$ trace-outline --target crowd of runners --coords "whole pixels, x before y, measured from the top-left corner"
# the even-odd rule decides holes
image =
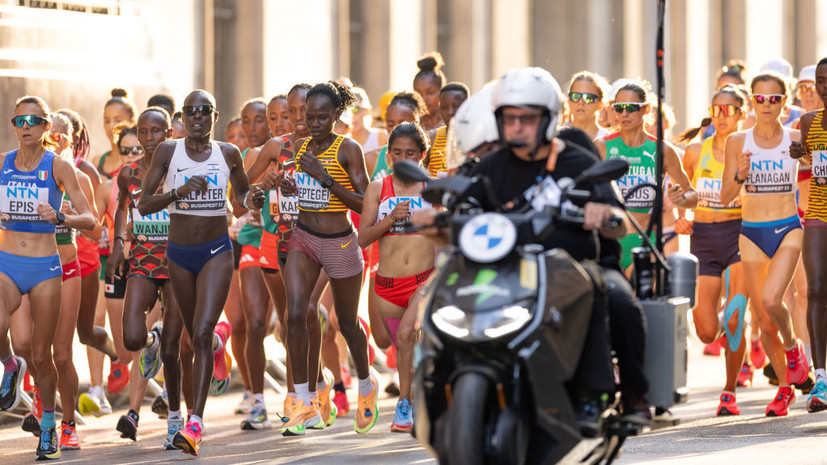
[[[213,95],[196,89],[178,107],[172,97],[159,93],[140,108],[123,89],[113,89],[102,111],[109,148],[92,147],[84,118],[70,108],[53,111],[41,97],[24,96],[9,109],[18,145],[0,157],[0,360],[3,364],[0,409],[19,409],[24,391],[34,399],[21,427],[37,436],[37,459],[53,459],[84,444],[73,414],[111,415],[108,397],[129,388],[129,410],[113,423],[113,433],[135,441],[147,387],[157,379],[163,387],[150,408],[169,424],[162,446],[198,456],[207,396],[224,393],[234,364],[245,388],[235,412],[242,415],[241,430],[278,427],[284,436],[305,435],[307,429],[323,429],[351,412],[355,433],[368,433],[378,420],[377,400],[384,387],[371,367],[377,349],[398,373],[391,431],[408,432],[413,428],[412,375],[418,292],[434,271],[438,247],[426,236],[409,232],[411,214],[432,207],[421,198],[422,183],[407,184],[393,174],[394,161],[419,162],[435,179],[450,174],[449,155],[467,130],[480,140],[466,155],[484,156],[498,136],[493,111],[485,108],[452,125],[452,119],[472,93],[465,84],[447,81],[438,52],[421,58],[409,91],[390,91],[374,101],[346,78],[315,84],[300,83],[269,99],[251,97],[234,117],[219,120]],[[725,352],[725,380],[716,415],[737,415],[736,386],[749,387],[758,368],[780,387],[766,409],[767,416],[785,416],[798,388],[808,394],[807,411],[827,410],[827,286],[822,286],[821,247],[827,247],[827,126],[823,109],[827,94],[827,58],[797,74],[780,58],[752,69],[735,60],[720,68],[707,119],[673,139],[667,130],[674,122],[671,110],[664,108],[668,142],[663,152],[666,176],[663,238],[667,254],[678,250],[678,234],[690,235],[690,250],[700,261],[698,301],[692,315],[696,333],[712,356]],[[561,125],[582,130],[596,145],[595,157],[626,159],[631,170],[616,183],[622,192],[654,179],[656,148],[654,133],[656,105],[648,84],[638,79],[608,79],[584,70],[568,80]],[[286,395],[281,406],[265,406],[265,338],[273,334],[286,350]],[[626,201],[626,208],[645,229],[652,215],[654,192],[641,188]],[[81,394],[72,351],[75,334],[87,348],[91,388]],[[640,235],[622,237],[618,268],[628,272]],[[223,120],[226,141],[213,140]],[[109,358],[109,374],[104,382],[104,359]],[[364,285],[368,302],[359,302]],[[59,398],[61,422],[55,421]]]

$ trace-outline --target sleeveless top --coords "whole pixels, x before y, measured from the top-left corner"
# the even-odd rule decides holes
[[[64,223],[59,225],[55,225],[55,233],[57,245],[70,245],[76,243],[76,230],[68,227]],[[64,193],[61,204],[61,207],[63,201],[69,202],[71,206],[71,202],[69,199],[68,194]]]
[[[370,130],[369,135],[362,147],[364,153],[374,150],[379,148],[379,131],[375,130]]]
[[[766,149],[758,147],[754,140],[754,133],[752,128],[747,131],[743,148],[743,152],[751,152],[750,161],[750,168],[744,190],[745,195],[776,194],[795,194],[796,190],[798,161],[793,159],[789,156],[790,136],[790,129],[783,128],[783,137],[781,143],[774,148]]]
[[[810,127],[806,143],[809,153],[805,159],[810,162],[812,173],[809,183],[810,188],[808,209],[803,219],[815,219],[827,222],[827,130],[822,128],[824,113],[824,109],[817,112]]]
[[[695,209],[697,211],[717,211],[731,213],[741,213],[741,208],[738,199],[734,200],[728,205],[723,205],[720,201],[720,193],[721,189],[724,164],[716,160],[713,153],[713,142],[714,138],[708,138],[703,142],[699,159],[693,174],[691,181],[699,198],[698,205]]]
[[[296,174],[296,184],[298,191],[298,206],[300,211],[327,212],[346,212],[349,210],[340,199],[331,194],[330,190],[323,187],[320,182],[300,170],[297,165]],[[338,151],[345,137],[338,135],[332,144],[321,154],[316,155],[330,176],[338,183],[347,189],[353,191],[348,174],[338,162]],[[313,137],[308,137],[296,155],[296,161],[300,160]]]
[[[624,143],[619,133],[614,133],[604,139],[606,146],[606,159],[618,158],[625,159],[629,165],[629,171],[616,182],[625,198],[626,193],[632,188],[643,183],[655,183],[656,157],[656,139],[648,135],[640,147],[630,147]],[[639,213],[650,213],[655,199],[655,190],[651,188],[639,188],[633,196],[624,202],[628,211]]]
[[[237,242],[242,245],[249,245],[257,248],[260,247],[263,228],[258,226],[254,226],[247,221],[242,227],[238,234]],[[242,152],[242,160],[244,159],[249,151],[249,147]],[[251,213],[249,212],[243,216],[248,216],[249,220],[251,217]]]
[[[382,220],[390,214],[399,202],[410,201],[409,210],[412,213],[416,211],[432,208],[430,203],[426,201],[420,196],[396,196],[393,184],[393,176],[387,176],[382,179],[382,187],[380,195],[380,201],[376,221],[377,223]],[[410,218],[402,220],[397,220],[389,231],[385,232],[384,235],[418,234],[419,233],[405,233],[404,228],[411,225]]]
[[[429,160],[428,171],[431,177],[445,177],[447,174],[447,168],[445,162],[445,153],[447,142],[447,126],[443,125],[437,129],[437,130],[433,144],[430,150],[430,156]]]
[[[48,204],[55,210],[59,211],[62,204],[63,192],[56,182],[53,175],[53,163],[57,155],[50,151],[46,151],[38,165],[31,171],[26,172],[18,170],[15,166],[15,160],[19,150],[14,150],[7,154],[0,173],[0,229],[19,232],[29,232],[55,234],[55,227],[38,214],[37,209],[40,202]]]
[[[118,168],[112,172],[105,172],[103,167],[105,162],[106,158],[110,155],[111,151],[107,151],[99,158],[97,169],[100,175],[108,179],[111,179],[117,176],[122,166]]]
[[[283,236],[293,230],[299,210],[297,196],[283,196],[280,189],[277,185],[275,188],[268,191],[265,197],[266,204],[263,209],[262,220],[266,231]],[[295,179],[296,170],[294,153],[292,147],[292,140],[286,136],[281,138],[282,147],[277,159],[276,170],[286,177]]]
[[[781,124],[785,127],[789,127],[791,128],[794,123],[799,120],[802,115],[802,113],[799,107],[792,107],[788,120],[784,123]]]
[[[392,174],[392,167],[388,165],[387,154],[388,146],[386,145],[380,149],[375,166],[370,178],[370,182],[381,179]]]
[[[132,245],[130,252],[132,271],[141,273],[150,278],[157,279],[169,279],[168,268],[163,265],[163,259],[166,253],[169,227],[169,213],[166,209],[144,216],[140,214],[138,207],[142,189],[142,182],[138,162],[133,162],[128,166],[129,174],[127,187],[129,194],[129,203],[128,207],[130,224],[128,228],[130,238]],[[156,194],[162,193],[163,189],[159,186]]]
[[[218,142],[211,141],[212,150],[207,160],[200,162],[194,161],[187,155],[185,147],[185,139],[177,139],[173,157],[170,161],[164,184],[164,193],[182,187],[193,175],[205,176],[208,183],[207,192],[195,191],[191,192],[186,198],[181,198],[172,202],[168,207],[169,214],[182,214],[207,217],[222,216],[227,215],[227,197],[230,171]]]

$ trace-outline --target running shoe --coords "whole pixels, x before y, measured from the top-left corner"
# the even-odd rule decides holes
[[[318,410],[314,407],[312,402],[305,405],[303,400],[297,400],[292,410],[290,419],[282,427],[281,431],[283,436],[297,436],[304,435],[307,428],[311,428],[317,424],[324,423]]]
[[[121,433],[121,438],[128,438],[136,442],[138,418],[138,414],[132,410],[129,410],[127,414],[121,416],[115,429]]]
[[[816,382],[814,387],[811,391],[807,401],[807,411],[811,413],[827,410],[827,384],[823,381]]]
[[[154,340],[159,344],[152,343],[157,346],[153,349],[146,347],[141,350],[139,361],[139,368],[141,376],[145,379],[151,379],[159,372],[161,367],[160,350],[160,344],[162,329],[162,324],[159,320],[152,327],[150,331],[154,336]]]
[[[221,321],[216,324],[215,332],[216,336],[221,340],[221,346],[218,350],[214,352],[214,356],[215,362],[213,375],[216,379],[221,380],[227,379],[229,376],[231,365],[231,361],[228,356],[226,358],[228,340],[231,333],[231,325],[225,321]]]
[[[345,363],[340,365],[343,384],[347,390],[352,387],[352,377],[349,364]]]
[[[725,336],[721,336],[721,337],[717,339],[711,343],[705,345],[703,351],[703,355],[716,356],[720,356],[723,346],[725,342]]]
[[[164,393],[155,397],[150,410],[154,413],[157,414],[159,419],[166,419],[168,415],[169,409],[168,399],[165,390]]]
[[[242,399],[236,407],[235,410],[235,414],[245,414],[251,412],[253,408],[253,396],[251,392],[245,391],[243,395]]]
[[[99,414],[95,414],[95,416],[99,416],[112,413],[112,408],[105,393],[103,389],[99,387],[97,390],[98,395],[97,400],[100,407]]]
[[[36,460],[52,460],[59,459],[61,454],[58,442],[58,437],[56,432],[56,428],[49,428],[41,431],[39,435],[39,442],[36,451]]]
[[[737,386],[742,387],[749,387],[752,385],[754,370],[752,366],[747,363],[744,363],[740,371],[737,382]]]
[[[37,437],[41,433],[40,425],[40,421],[42,418],[42,405],[38,387],[36,385],[33,390],[32,399],[32,411],[28,414],[24,416],[21,426],[23,430],[31,433]]]
[[[768,383],[772,385],[779,385],[779,381],[777,376],[771,363],[768,363],[763,369],[763,375],[768,379]]]
[[[773,401],[766,407],[765,415],[769,417],[784,416],[788,415],[788,407],[794,403],[796,399],[793,389],[788,386],[779,387],[777,394]]]
[[[754,367],[759,368],[764,367],[767,362],[767,358],[766,353],[761,343],[760,339],[751,339],[750,355],[750,359]]]
[[[168,427],[168,431],[164,441],[164,446],[165,450],[173,450],[177,449],[173,444],[173,440],[175,435],[185,427],[183,419],[176,420],[167,420]]]
[[[815,381],[814,376],[812,371],[809,371],[807,379],[803,383],[799,383],[796,387],[804,394],[809,394],[813,390],[815,385]]]
[[[19,356],[12,355],[17,360],[17,369],[12,372],[4,372],[0,386],[0,410],[4,411],[14,409],[18,404],[20,400],[20,394],[22,391],[22,384],[27,368],[25,360]]]
[[[399,396],[401,392],[398,385],[395,380],[391,380],[386,386],[384,390],[385,393],[387,394],[391,397],[397,397]]]
[[[332,402],[331,395],[331,391],[333,390],[334,378],[334,374],[327,368],[323,368],[323,374],[326,384],[325,389],[318,392],[318,397],[320,404],[320,413],[324,422],[324,427],[329,427],[333,424],[337,416],[337,406]]]
[[[172,442],[173,446],[181,450],[185,453],[196,456],[198,455],[200,443],[202,439],[202,433],[200,425],[196,422],[188,421],[185,427],[174,434]]]
[[[129,379],[129,369],[128,365],[118,362],[112,362],[110,369],[110,373],[108,377],[107,389],[110,394],[118,394],[128,385]]]
[[[716,416],[721,416],[740,415],[740,410],[736,403],[735,395],[725,392],[720,395],[720,402],[716,412]]]
[[[337,417],[342,417],[346,415],[350,410],[350,406],[348,398],[346,392],[336,390],[334,395],[333,402],[336,406],[337,413]]]
[[[272,427],[271,423],[269,419],[265,408],[257,407],[259,408],[253,408],[247,418],[241,422],[241,430],[259,430]]]
[[[395,415],[390,427],[392,432],[410,432],[413,427],[412,407],[407,399],[403,399],[397,402]]]
[[[218,379],[214,376],[211,379],[209,390],[209,395],[214,396],[218,396],[222,395],[226,391],[230,384],[230,378],[228,377],[222,380]]]
[[[785,350],[786,360],[787,360],[786,379],[788,383],[796,386],[803,385],[807,381],[809,370],[808,364],[804,354],[803,346],[801,341],[796,341],[794,348],[790,350]]]
[[[80,450],[79,440],[77,435],[75,422],[73,420],[68,422],[63,421],[61,426],[60,447],[61,450]]]
[[[287,394],[284,400],[283,407],[283,413],[282,422],[286,423],[289,422],[296,404],[296,397],[294,393],[293,395]]]
[[[385,351],[386,359],[386,364],[388,368],[395,369],[397,368],[397,351],[396,346],[392,345]]]
[[[362,434],[368,432],[376,423],[378,419],[378,404],[377,400],[378,388],[378,382],[372,373],[370,377],[373,385],[372,391],[366,396],[359,394],[357,402],[357,409],[354,421],[354,430],[358,433]]]

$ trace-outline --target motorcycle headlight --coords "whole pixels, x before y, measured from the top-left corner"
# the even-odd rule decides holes
[[[492,310],[472,313],[464,311],[453,305],[444,306],[435,311],[432,316],[433,323],[439,330],[453,337],[463,340],[475,341],[498,338],[517,331],[525,326],[532,318],[530,302],[521,302],[516,304]]]

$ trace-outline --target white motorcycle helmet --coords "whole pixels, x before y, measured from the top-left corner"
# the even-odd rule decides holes
[[[485,88],[478,93],[471,96],[461,104],[452,120],[447,136],[446,159],[446,166],[451,169],[460,167],[474,151],[485,143],[498,141],[499,137],[496,120],[491,107],[491,102],[494,86]]]
[[[549,72],[539,67],[509,69],[500,80],[494,91],[492,105],[496,117],[500,139],[504,142],[501,112],[502,107],[533,107],[546,109],[548,114],[544,115],[538,134],[538,147],[548,145],[557,133],[557,127],[563,100],[563,94],[559,85]]]

